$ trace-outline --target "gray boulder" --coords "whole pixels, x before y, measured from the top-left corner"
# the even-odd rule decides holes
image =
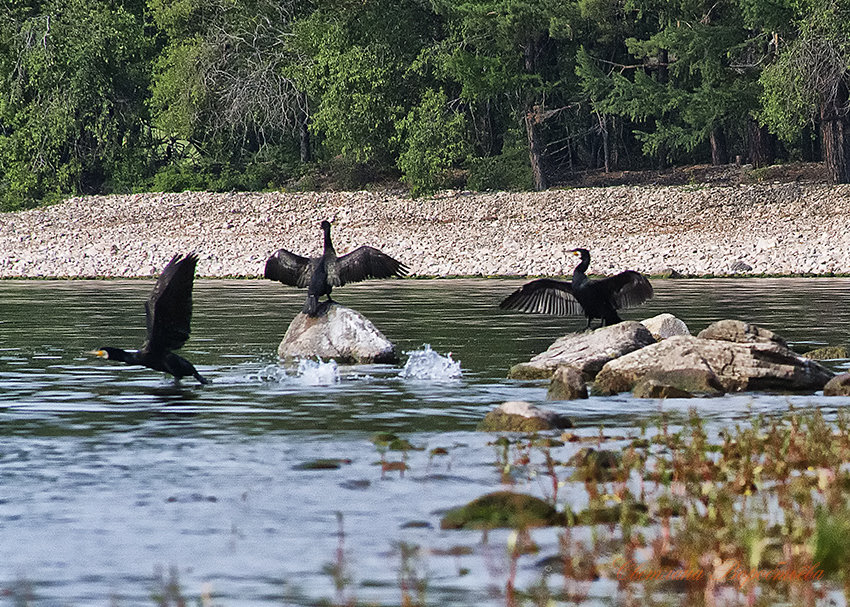
[[[843,373],[832,378],[824,387],[824,396],[850,396],[850,372],[846,373]]]
[[[608,394],[632,390],[640,379],[648,375],[663,379],[664,383],[691,392],[734,392],[752,390],[811,391],[820,390],[834,374],[815,361],[803,358],[775,341],[744,343],[688,336],[675,336],[607,363],[597,376],[593,391]]]
[[[553,411],[542,409],[525,401],[508,401],[488,413],[478,425],[477,430],[487,432],[496,432],[505,431],[531,433],[546,430],[572,428],[572,423],[570,419]]]
[[[552,377],[547,394],[547,400],[563,400],[584,399],[588,398],[588,393],[586,384],[582,373],[573,367],[564,365],[557,368]]]
[[[687,326],[683,321],[668,313],[664,313],[642,321],[641,322],[650,332],[656,340],[666,339],[675,335],[691,335]]]
[[[563,365],[570,366],[581,372],[586,380],[591,380],[607,362],[656,342],[648,329],[639,322],[626,321],[617,324],[601,328],[591,332],[568,334],[558,339],[544,352],[533,357],[530,362],[516,365],[509,371],[509,377],[515,379],[551,378],[557,368]]]
[[[653,378],[649,376],[645,376],[638,381],[633,390],[633,395],[638,398],[655,398],[659,399],[676,398],[693,398],[694,396],[691,392]]]
[[[352,309],[332,303],[327,307],[327,312],[317,317],[310,317],[302,312],[294,318],[278,348],[278,354],[282,359],[316,357],[333,359],[340,363],[396,363],[398,359],[395,347],[366,317]]]
[[[708,340],[718,340],[741,343],[774,343],[784,346],[788,346],[782,337],[770,330],[742,321],[728,319],[715,322],[699,333],[697,337]]]

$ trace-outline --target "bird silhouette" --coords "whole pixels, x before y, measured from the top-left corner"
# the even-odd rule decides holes
[[[350,283],[372,278],[402,277],[409,271],[405,265],[375,248],[367,246],[362,246],[343,256],[337,256],[330,237],[331,224],[327,221],[322,221],[320,225],[324,233],[324,248],[322,256],[307,258],[293,253],[285,249],[280,249],[267,260],[264,273],[265,278],[278,281],[290,286],[307,287],[307,297],[302,311],[309,316],[314,317],[321,315],[332,301],[331,296],[332,289]],[[320,303],[318,298],[327,295],[327,301]]]
[[[578,248],[569,252],[581,259],[574,270],[571,282],[548,279],[538,279],[525,284],[500,303],[500,308],[518,310],[523,312],[556,315],[565,315],[586,316],[587,320],[586,328],[590,328],[593,319],[601,319],[601,326],[615,324],[622,321],[616,310],[639,305],[653,296],[653,289],[647,278],[638,272],[627,270],[616,275],[599,280],[591,280],[585,275],[591,261],[588,249]]]
[[[202,376],[189,361],[173,352],[183,346],[189,337],[192,308],[192,290],[197,257],[193,252],[183,256],[177,253],[168,263],[158,278],[145,305],[147,333],[145,342],[139,350],[129,351],[113,347],[102,347],[92,353],[96,356],[133,365],[139,365],[171,374],[178,380],[183,377],[193,376],[203,385],[209,381]]]

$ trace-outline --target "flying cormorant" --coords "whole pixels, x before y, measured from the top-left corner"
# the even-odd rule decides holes
[[[371,278],[386,278],[394,276],[403,277],[409,269],[402,263],[372,247],[362,246],[345,255],[338,257],[333,247],[330,234],[331,224],[327,221],[321,221],[321,227],[324,233],[324,250],[320,257],[306,258],[293,253],[285,249],[280,249],[267,260],[264,273],[265,278],[278,281],[290,286],[307,287],[307,297],[302,311],[312,318],[321,315],[326,307],[332,300],[330,296],[332,288]],[[327,295],[328,299],[323,305],[318,304],[321,295]]]
[[[209,381],[201,376],[192,363],[172,351],[182,347],[189,337],[192,308],[192,289],[197,257],[193,252],[183,256],[177,254],[168,263],[157,280],[145,305],[147,332],[146,341],[138,351],[128,351],[112,347],[102,347],[92,353],[96,356],[133,365],[139,365],[171,374],[178,380],[183,377],[192,376],[204,385]]]
[[[519,310],[523,312],[556,315],[585,315],[588,321],[587,328],[590,328],[592,319],[599,318],[602,326],[618,323],[622,320],[617,313],[618,309],[636,306],[653,297],[653,289],[646,277],[637,272],[629,270],[594,282],[585,275],[591,261],[589,250],[578,248],[569,252],[581,258],[579,265],[574,269],[572,282],[561,281],[550,279],[538,279],[525,284],[501,302],[500,308]]]

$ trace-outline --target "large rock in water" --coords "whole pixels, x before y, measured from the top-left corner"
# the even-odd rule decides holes
[[[715,322],[699,333],[697,337],[708,340],[718,340],[742,343],[775,343],[783,346],[787,345],[784,339],[772,331],[743,321],[727,319]]]
[[[606,395],[631,390],[644,376],[663,377],[664,383],[691,392],[733,392],[750,390],[815,391],[822,388],[834,374],[818,363],[798,355],[774,340],[743,343],[687,336],[675,336],[607,363],[596,377],[595,391]]]
[[[690,335],[690,332],[686,324],[680,319],[669,313],[665,313],[640,321],[658,341],[669,338],[674,335]]]
[[[824,387],[824,396],[850,396],[850,373],[843,373],[832,378]]]
[[[553,411],[542,409],[524,401],[508,401],[488,413],[478,425],[477,430],[485,432],[519,432],[532,433],[545,430],[570,428],[574,426],[570,419]]]
[[[327,308],[327,312],[317,317],[309,317],[304,312],[299,313],[291,323],[278,349],[278,353],[281,358],[309,358],[316,357],[332,359],[339,363],[394,363],[399,360],[394,345],[363,315],[352,309],[332,303]]]
[[[555,370],[562,365],[570,366],[581,372],[586,380],[591,380],[607,362],[656,342],[646,327],[641,322],[625,321],[617,324],[601,328],[591,332],[568,334],[558,339],[544,352],[535,356],[528,363],[514,364],[509,373],[509,377],[515,379],[551,378]]]

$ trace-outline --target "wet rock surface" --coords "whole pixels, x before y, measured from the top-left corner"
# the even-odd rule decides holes
[[[850,396],[850,372],[848,373],[843,373],[832,378],[824,387],[824,396]]]
[[[553,411],[542,409],[530,403],[523,401],[508,401],[488,413],[478,426],[477,430],[487,432],[499,432],[503,431],[531,433],[546,430],[571,428],[573,425],[570,419]]]
[[[596,377],[594,391],[603,395],[633,390],[638,382],[646,376],[663,377],[666,383],[691,392],[706,391],[687,387],[692,381],[697,387],[701,382],[708,389],[720,387],[718,391],[735,392],[751,390],[771,390],[797,392],[815,391],[823,388],[834,374],[818,363],[798,355],[776,341],[745,343],[687,336],[675,336],[607,363]]]
[[[332,359],[339,363],[396,363],[398,359],[395,347],[366,317],[354,310],[332,302],[319,317],[310,317],[301,311],[292,321],[278,348],[278,354],[282,359],[301,358],[315,358]]]
[[[573,367],[566,365],[562,365],[557,368],[553,375],[548,388],[547,395],[547,400],[563,400],[584,399],[588,398],[588,391],[583,374],[578,370]]]
[[[544,352],[533,357],[529,362],[516,365],[509,371],[509,377],[515,379],[550,378],[558,367],[563,365],[571,367],[582,373],[586,380],[592,380],[607,362],[656,342],[647,328],[639,322],[625,321],[620,323],[589,332],[568,334],[558,339]]]

